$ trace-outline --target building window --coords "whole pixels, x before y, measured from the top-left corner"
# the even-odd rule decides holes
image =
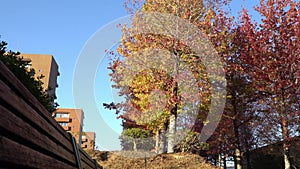
[[[69,113],[56,113],[55,117],[58,118],[69,118]]]
[[[62,126],[68,126],[68,123],[64,122],[60,122],[58,123]]]

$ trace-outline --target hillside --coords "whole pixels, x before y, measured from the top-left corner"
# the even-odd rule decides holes
[[[97,159],[98,163],[105,169],[145,169],[143,168],[152,169],[200,169],[198,168],[205,169],[217,169],[217,168],[209,164],[201,157],[197,155],[186,153],[163,154],[152,156],[145,158],[132,158],[126,157],[120,154],[125,152],[118,152],[100,151],[88,152],[92,157]],[[126,151],[126,155],[128,155]]]

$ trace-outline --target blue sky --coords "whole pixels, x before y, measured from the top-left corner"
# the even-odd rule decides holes
[[[59,66],[60,75],[58,79],[57,97],[57,101],[61,107],[74,108],[72,107],[83,108],[85,113],[84,128],[87,131],[96,131],[96,144],[102,149],[106,149],[110,150],[119,148],[116,141],[121,129],[120,121],[116,120],[114,113],[103,109],[101,103],[112,101],[112,92],[107,74],[107,60],[100,60],[104,55],[103,49],[107,49],[106,45],[115,43],[119,38],[120,34],[113,25],[124,20],[119,18],[127,15],[126,11],[123,6],[123,0],[99,0],[81,1],[77,0],[73,1],[67,0],[10,0],[1,2],[1,11],[2,15],[0,25],[0,30],[1,40],[8,42],[8,49],[25,53],[29,53],[52,54]],[[78,71],[76,64],[78,60],[84,59],[88,45],[94,45],[93,49],[96,53],[99,52],[99,56],[93,56],[96,68],[94,73],[90,74],[88,70],[89,66],[87,64],[87,71],[81,71],[88,80],[94,80],[93,86],[89,86],[94,93],[93,98],[83,98],[86,103],[91,100],[98,106],[98,110],[89,108],[89,103],[85,104],[78,103],[80,100],[74,103],[74,92],[73,87],[85,79],[76,78],[76,68]],[[232,10],[235,15],[240,10],[242,5],[249,9],[254,5],[257,0],[233,0],[232,5]],[[108,39],[112,42],[101,45],[101,39]],[[109,127],[117,134],[110,134]],[[82,89],[80,92],[84,91],[89,89]],[[94,42],[93,37],[97,37]],[[108,138],[109,134],[113,136]],[[99,41],[99,46],[96,45]],[[73,83],[73,76],[75,80]],[[255,14],[250,10],[253,15]]]

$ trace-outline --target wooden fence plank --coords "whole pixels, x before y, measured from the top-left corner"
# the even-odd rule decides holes
[[[14,108],[18,112],[13,112],[18,116],[23,115],[25,118],[21,119],[25,120],[26,117],[29,120],[28,123],[30,123],[34,124],[40,128],[44,133],[55,140],[59,140],[60,143],[65,146],[69,151],[73,151],[72,145],[70,144],[70,140],[66,138],[62,135],[50,124],[36,112],[28,105],[23,100],[16,96],[14,92],[0,80],[0,98],[10,106]]]
[[[38,113],[55,128],[60,132],[62,136],[68,139],[69,139],[69,136],[68,135],[60,125],[52,118],[51,113],[47,111],[43,105],[34,97],[31,93],[19,80],[0,60],[0,79],[4,81],[5,81],[6,85],[10,87],[14,92],[15,93],[26,102]]]
[[[0,105],[0,111],[1,113],[0,118],[1,124],[0,122],[0,127],[1,127],[18,136],[19,138],[18,142],[20,143],[25,142],[29,142],[32,144],[39,146],[40,148],[50,152],[54,154],[62,159],[64,159],[70,163],[75,165],[77,163],[74,163],[75,159],[74,154],[73,156],[72,152],[68,151],[62,147],[59,143],[55,142],[48,137],[42,134],[36,129],[29,125],[28,123],[24,123],[24,121],[17,116]]]
[[[70,165],[57,160],[47,156],[37,151],[31,149],[23,145],[21,145],[5,137],[1,136],[0,137],[1,146],[0,161],[1,159],[0,167],[6,167],[10,165],[11,164],[23,166],[27,168],[31,167],[31,168],[52,169],[56,168],[59,169],[76,169],[76,167]]]
[[[55,120],[51,115],[29,91],[0,60],[0,142],[0,168],[27,168],[43,168],[47,169],[57,168],[68,169],[77,168],[75,156],[72,141],[67,133]],[[79,147],[80,161],[84,169],[92,169],[97,168],[94,162],[88,154]],[[102,168],[99,164],[98,168]]]
[[[79,149],[81,160],[83,164],[87,164],[85,165],[92,167],[93,169],[95,165],[94,162],[90,157],[84,150],[80,149]]]

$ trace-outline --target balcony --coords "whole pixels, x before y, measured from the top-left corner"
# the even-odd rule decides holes
[[[70,131],[71,129],[71,127],[67,126],[62,126],[65,131]]]
[[[69,118],[65,118],[59,117],[54,119],[58,122],[71,122],[71,119]]]
[[[85,149],[86,147],[87,149],[87,145],[81,145],[81,148]]]

